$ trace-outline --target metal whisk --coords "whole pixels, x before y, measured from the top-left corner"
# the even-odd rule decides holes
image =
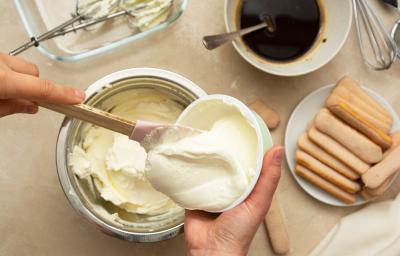
[[[146,10],[147,13],[152,12],[151,8],[157,8],[156,4],[156,0],[141,1],[133,0],[76,0],[75,12],[72,15],[71,19],[52,29],[36,37],[32,37],[29,42],[26,43],[10,52],[9,55],[17,55],[33,46],[39,46],[40,42],[80,30],[85,29],[99,23],[114,19],[121,16],[127,15],[134,18],[139,15],[139,11],[148,8],[151,10]],[[172,4],[173,0],[167,2],[162,8],[169,8]]]
[[[371,68],[375,70],[385,70],[390,68],[396,58],[397,47],[393,39],[385,29],[381,21],[369,4],[367,0],[353,0],[353,4],[356,27],[361,54],[365,63]]]

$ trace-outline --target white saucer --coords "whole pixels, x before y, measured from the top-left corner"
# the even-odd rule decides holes
[[[329,205],[342,207],[362,205],[368,201],[357,195],[357,199],[355,203],[350,205],[339,200],[305,180],[296,174],[294,169],[295,165],[295,152],[297,148],[297,141],[301,134],[305,132],[309,123],[320,109],[324,106],[325,101],[334,87],[334,85],[329,85],[316,90],[307,96],[296,106],[289,119],[285,134],[285,153],[289,168],[294,178],[301,187],[311,196],[320,201]],[[385,99],[370,89],[363,87],[364,90],[372,97],[389,110],[393,117],[393,122],[392,133],[400,128],[400,121],[398,116],[395,111]]]

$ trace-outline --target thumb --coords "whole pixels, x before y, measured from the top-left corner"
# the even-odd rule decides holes
[[[245,201],[249,208],[249,209],[253,211],[253,215],[258,219],[263,219],[270,206],[272,199],[274,193],[278,185],[281,174],[281,164],[283,157],[283,146],[276,146],[269,150],[264,157],[263,165],[261,173],[259,178],[252,192]]]
[[[18,113],[26,113],[33,114],[37,112],[38,110],[38,106],[34,103],[30,101],[26,100],[16,99],[10,99],[6,100],[0,100],[0,117],[4,117],[4,116],[13,114]]]
[[[245,201],[232,209],[221,214],[217,219],[217,224],[223,227],[219,230],[224,230],[231,235],[234,234],[234,236],[243,248],[248,248],[259,226],[266,214],[271,204],[273,196],[279,182],[281,171],[281,164],[283,156],[283,146],[275,146],[264,157],[263,165],[260,176],[251,194],[247,197]]]

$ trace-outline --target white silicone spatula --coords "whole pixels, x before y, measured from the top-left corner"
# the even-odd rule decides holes
[[[141,142],[146,135],[156,128],[163,127],[167,127],[171,125],[150,122],[138,120],[136,121],[130,121],[107,112],[84,104],[70,105],[55,105],[51,104],[39,103],[39,106],[59,113],[64,114],[69,117],[78,119],[122,134],[127,135],[131,139],[136,141]]]

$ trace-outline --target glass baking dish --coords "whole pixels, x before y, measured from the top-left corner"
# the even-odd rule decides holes
[[[48,57],[55,60],[67,62],[72,62],[98,55],[148,36],[153,33],[167,27],[176,21],[181,16],[187,5],[187,0],[174,0],[173,6],[170,14],[166,21],[148,30],[142,32],[129,26],[124,16],[103,24],[100,28],[89,30],[84,30],[75,32],[39,43],[38,50]],[[39,35],[70,19],[75,5],[75,1],[71,0],[56,1],[52,0],[14,0],[17,10],[28,33],[27,42],[31,38]],[[26,42],[17,42],[16,47],[22,44]]]

